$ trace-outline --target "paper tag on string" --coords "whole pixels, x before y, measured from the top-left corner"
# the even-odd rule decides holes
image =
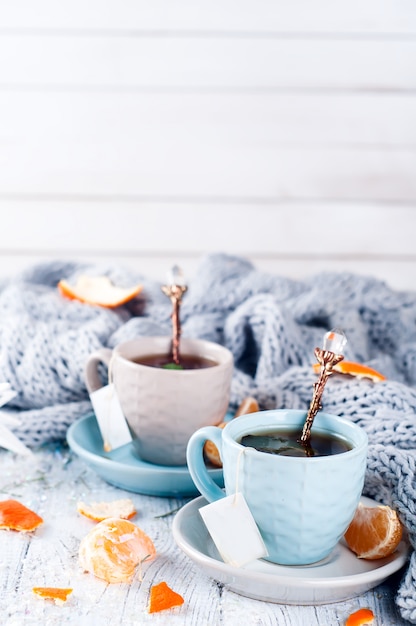
[[[268,555],[267,549],[254,519],[244,497],[240,492],[236,494],[223,498],[200,508],[199,511],[208,530],[224,562],[236,567],[240,567],[257,559]]]
[[[106,451],[112,450],[132,441],[132,436],[122,410],[118,396],[113,383],[111,383],[91,393],[90,397],[104,443],[104,447]]]

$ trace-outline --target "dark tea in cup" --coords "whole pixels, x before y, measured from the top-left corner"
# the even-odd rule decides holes
[[[217,362],[209,358],[203,356],[187,354],[180,354],[179,364],[173,363],[171,355],[163,354],[147,354],[149,355],[140,356],[130,359],[135,363],[156,368],[171,369],[179,369],[188,370],[203,369],[212,367],[218,364]]]
[[[282,429],[269,432],[254,434],[250,434],[243,436],[239,442],[244,446],[254,448],[262,452],[277,455],[296,457],[312,457],[326,456],[344,453],[353,447],[347,440],[332,434],[315,432],[311,434],[310,440],[307,446],[300,443],[300,438],[301,434],[298,430],[288,429]]]

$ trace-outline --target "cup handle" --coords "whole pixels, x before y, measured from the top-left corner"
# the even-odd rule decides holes
[[[189,471],[192,479],[201,494],[210,502],[216,501],[221,498],[225,497],[225,493],[213,480],[209,474],[204,461],[203,452],[203,448],[206,441],[209,440],[215,444],[220,454],[222,460],[222,434],[223,430],[214,426],[207,426],[196,431],[191,437],[187,446],[187,462]]]
[[[95,391],[101,388],[103,385],[98,373],[98,365],[102,363],[108,367],[113,353],[111,349],[106,348],[102,348],[90,354],[85,365],[84,376],[87,389],[90,394]]]

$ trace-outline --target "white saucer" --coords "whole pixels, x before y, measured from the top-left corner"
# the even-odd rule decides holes
[[[96,471],[96,473],[109,483],[126,490],[147,495],[178,497],[193,496],[199,493],[193,482],[187,466],[166,466],[151,464],[139,458],[132,442],[120,447],[107,454],[103,449],[103,441],[94,412],[90,413],[80,419],[70,426],[67,433],[67,441],[71,449]],[[222,469],[208,469],[212,478],[220,487],[224,486]]]
[[[407,560],[408,548],[405,542],[401,542],[396,552],[388,557],[374,561],[359,560],[341,541],[328,558],[310,566],[284,566],[273,564],[264,560],[258,560],[241,568],[237,568],[223,562],[212,540],[198,511],[200,507],[207,503],[203,497],[199,497],[184,506],[176,515],[173,522],[173,535],[178,546],[211,577],[227,586],[230,590],[247,597],[265,601],[284,604],[315,605],[341,601],[361,594],[381,583],[389,576],[401,568]],[[362,500],[367,506],[377,504],[372,500],[363,496]]]

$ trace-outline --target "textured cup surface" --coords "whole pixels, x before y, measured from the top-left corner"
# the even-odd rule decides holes
[[[203,357],[218,363],[212,367],[190,370],[163,369],[141,364],[132,360],[152,354],[167,355],[170,351],[170,337],[142,337],[118,345],[113,351],[110,362],[111,374],[126,419],[136,438],[135,443],[138,454],[144,460],[159,465],[184,465],[186,461],[186,448],[188,440],[195,430],[207,425],[216,425],[222,421],[228,408],[233,365],[233,357],[228,349],[212,342],[181,338],[181,353]]]
[[[359,501],[363,487],[367,454],[367,435],[361,428],[348,420],[324,413],[317,413],[313,428],[315,432],[338,434],[352,445],[352,450],[334,455],[308,458],[273,455],[243,446],[237,442],[246,434],[259,434],[286,427],[301,429],[305,419],[305,412],[292,410],[271,410],[243,416],[231,421],[223,430],[216,428],[206,428],[194,434],[188,445],[188,464],[193,480],[200,491],[210,502],[224,495],[219,488],[214,489],[204,467],[201,447],[206,439],[212,438],[219,447],[224,469],[225,493],[229,495],[241,490],[245,498],[266,544],[269,554],[268,559],[274,562],[287,565],[304,565],[316,562],[326,557],[334,548],[350,523]]]

